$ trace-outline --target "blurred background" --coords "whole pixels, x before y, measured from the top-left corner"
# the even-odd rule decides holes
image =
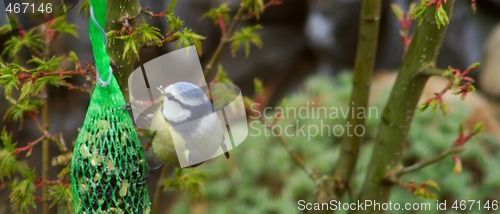
[[[463,69],[476,62],[481,62],[481,66],[471,74],[476,80],[478,89],[463,102],[452,96],[446,98],[450,111],[447,116],[429,111],[417,114],[410,133],[404,163],[408,165],[432,156],[449,147],[457,135],[459,123],[473,124],[478,121],[486,124],[486,131],[475,138],[473,142],[461,156],[464,163],[464,172],[459,175],[452,173],[453,162],[451,158],[403,178],[419,183],[429,179],[436,181],[443,189],[437,193],[439,200],[485,200],[500,199],[500,173],[498,169],[500,162],[500,83],[500,0],[477,0],[477,13],[473,15],[469,0],[456,0],[454,12],[438,60],[438,67],[447,68],[449,64],[456,68]],[[253,47],[249,57],[233,57],[227,49],[222,55],[220,61],[232,80],[243,90],[243,94],[251,97],[253,90],[253,79],[263,79],[268,105],[277,105],[284,98],[287,106],[298,108],[314,101],[315,105],[346,107],[349,100],[351,73],[354,64],[361,0],[283,0],[283,4],[267,9],[259,21],[252,20],[241,25],[261,24],[264,28],[258,31],[265,45],[260,49]],[[252,132],[264,128],[257,125],[243,144],[233,150],[229,160],[218,158],[195,169],[207,173],[202,199],[191,200],[184,192],[168,191],[162,197],[162,213],[298,213],[297,200],[314,201],[315,184],[306,174],[294,165],[287,152],[277,143],[275,138],[256,134]],[[382,110],[402,59],[403,47],[399,34],[400,26],[390,9],[390,4],[394,3],[406,10],[411,2],[406,0],[383,1],[380,32],[374,81],[369,104]],[[89,95],[71,91],[51,88],[49,95],[50,115],[50,132],[61,133],[71,146],[84,119],[89,100]],[[220,30],[209,20],[200,18],[209,10],[226,1],[235,10],[238,0],[183,0],[178,2],[175,12],[185,21],[185,25],[204,37],[201,61],[204,66],[220,41]],[[334,168],[341,136],[287,137],[294,147],[302,154],[308,165],[317,167],[322,173],[328,174]],[[50,50],[54,55],[66,54],[70,50],[75,51],[81,61],[93,63],[93,57],[88,39],[88,17],[74,9],[67,14],[68,21],[78,26],[78,37],[59,36]],[[354,190],[358,190],[367,166],[379,118],[368,118],[366,140],[356,172]],[[34,140],[40,133],[31,120],[26,120],[22,127],[17,123],[1,120],[0,128],[9,127],[19,145]],[[135,67],[175,49],[175,43],[158,48],[145,48],[140,51],[140,60]],[[394,193],[391,200],[401,202],[428,202],[399,188],[394,188]],[[437,79],[431,79],[421,99],[430,98],[447,83]],[[279,122],[285,124],[320,124],[324,120],[312,118],[296,118],[290,116]],[[142,7],[157,12],[165,10],[170,1],[153,1],[141,0]],[[40,148],[36,147],[27,161],[38,170],[40,157]],[[0,190],[0,213],[9,213],[7,194]],[[164,31],[169,27],[159,19],[146,20]],[[0,114],[4,114],[8,106],[8,102],[0,98]],[[150,179],[150,196],[155,191],[156,175]],[[325,121],[329,124],[338,124],[344,121],[340,119]],[[51,173],[55,178],[60,169],[53,166]],[[30,57],[29,51],[21,51],[18,56]],[[9,36],[3,35],[0,39],[2,45]],[[154,162],[153,157],[149,154],[150,161]]]

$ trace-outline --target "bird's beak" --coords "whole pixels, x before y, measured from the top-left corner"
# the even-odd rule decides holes
[[[161,86],[157,87],[157,89],[161,92],[159,93],[164,94],[163,86],[159,85]]]

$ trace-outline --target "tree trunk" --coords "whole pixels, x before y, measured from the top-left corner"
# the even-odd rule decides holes
[[[349,114],[347,121],[351,130],[346,133],[354,133],[354,128],[360,126],[364,127],[366,118],[356,116],[365,111],[367,111],[368,101],[370,90],[372,75],[376,57],[379,29],[380,22],[381,0],[364,0],[362,3],[360,23],[360,28],[358,38],[353,80],[353,91],[352,89],[349,105]],[[342,142],[340,153],[340,157],[337,163],[333,176],[338,176],[344,185],[348,187],[355,168],[357,163],[360,145],[365,137],[354,134],[350,136],[345,135]],[[335,195],[338,199],[342,196],[346,188],[335,190]]]
[[[375,145],[362,190],[359,196],[359,201],[370,200],[374,200],[379,203],[383,203],[389,200],[392,185],[384,181],[385,176],[390,172],[395,170],[401,163],[403,150],[418,101],[429,76],[423,75],[421,71],[427,68],[435,66],[436,58],[445,34],[446,27],[438,28],[435,22],[435,8],[432,6],[426,9],[421,25],[417,27],[413,36],[413,40],[405,57],[398,77],[392,89],[389,100],[383,112]],[[450,19],[454,0],[449,0],[443,6]],[[383,213],[383,211],[356,211],[353,213]]]
[[[130,74],[131,74],[135,67],[135,62],[137,61],[137,57],[134,55],[129,59],[123,59],[122,56],[124,48],[124,43],[122,40],[116,39],[113,44],[108,45],[108,52],[115,77],[119,84],[123,94],[126,100],[128,100],[128,78]],[[108,7],[107,15],[106,32],[113,30],[121,30],[123,26],[119,20],[125,17],[136,17],[140,13],[141,7],[139,0],[107,0],[107,9]],[[131,27],[135,27],[137,25],[136,18],[128,20]]]

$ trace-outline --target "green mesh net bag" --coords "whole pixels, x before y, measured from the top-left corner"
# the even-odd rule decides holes
[[[150,204],[148,192],[145,183],[148,169],[143,150],[132,121],[127,111],[123,109],[126,104],[117,82],[113,76],[105,45],[107,41],[103,28],[105,24],[106,10],[106,0],[91,0],[90,38],[97,68],[97,83],[93,93],[86,117],[75,144],[71,165],[71,182],[75,213],[150,213]]]

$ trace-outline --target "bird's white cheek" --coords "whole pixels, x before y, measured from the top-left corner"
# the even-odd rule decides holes
[[[168,121],[177,122],[183,121],[187,119],[191,116],[191,112],[188,110],[181,107],[177,102],[169,101],[167,100],[164,104],[163,112],[162,112],[164,116]]]

